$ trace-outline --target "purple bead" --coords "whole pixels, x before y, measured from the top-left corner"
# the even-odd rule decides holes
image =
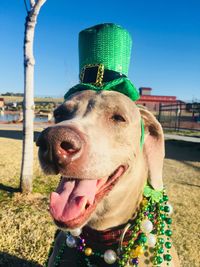
[[[79,246],[78,249],[79,251],[83,251],[83,247],[81,246]]]
[[[85,239],[81,239],[81,242],[84,243],[85,243]]]
[[[138,264],[139,263],[138,258],[133,258],[132,261],[133,264]]]
[[[144,214],[146,216],[150,213],[147,211],[145,211]]]

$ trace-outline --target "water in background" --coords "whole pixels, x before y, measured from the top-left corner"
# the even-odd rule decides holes
[[[0,114],[0,121],[5,121],[10,122],[14,120],[15,121],[17,121],[19,117],[19,114]],[[37,122],[46,122],[48,121],[48,117],[40,117],[38,116],[34,118],[34,121]]]

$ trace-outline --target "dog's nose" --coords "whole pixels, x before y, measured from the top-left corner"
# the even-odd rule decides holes
[[[80,156],[83,144],[83,140],[78,133],[78,132],[71,128],[64,126],[56,126],[54,127],[50,127],[44,130],[40,135],[36,143],[36,144],[40,149],[40,153],[44,159],[44,160],[48,160],[49,162],[53,162],[58,166],[66,165],[74,159]]]

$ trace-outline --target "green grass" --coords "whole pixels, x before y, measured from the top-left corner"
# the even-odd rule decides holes
[[[44,175],[39,175],[34,178],[33,189],[33,193],[39,193],[47,195],[54,190],[57,185],[59,181],[59,177],[57,176],[52,176],[44,177]]]

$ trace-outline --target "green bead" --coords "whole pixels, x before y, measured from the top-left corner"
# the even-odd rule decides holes
[[[129,255],[125,254],[124,253],[123,257],[125,260],[129,258]]]
[[[145,216],[144,214],[141,214],[140,218],[142,219],[140,220],[143,220]]]
[[[134,240],[130,240],[129,243],[131,245],[135,244],[134,243]]]
[[[166,236],[171,236],[172,235],[172,231],[170,230],[166,230],[165,232]]]
[[[165,254],[164,256],[164,260],[167,261],[171,261],[172,260],[172,256],[169,254]]]
[[[153,214],[149,213],[148,216],[149,219],[152,219],[153,218]]]
[[[155,208],[153,207],[155,206],[150,206],[149,209],[149,211],[153,212]]]
[[[125,265],[125,261],[123,260],[121,260],[120,263],[121,266],[124,266]]]
[[[164,210],[165,212],[169,212],[170,210],[169,206],[164,206]]]
[[[146,235],[142,233],[141,235],[140,233],[139,239],[139,243],[146,243],[147,239]]]
[[[164,194],[163,199],[165,202],[169,200],[167,199],[169,199],[167,195],[165,195]]]
[[[148,211],[148,208],[144,207],[142,207],[141,211],[144,212]]]
[[[164,244],[165,242],[163,238],[158,238],[159,245],[160,244]]]
[[[160,206],[160,210],[163,211],[164,211],[164,206]]]
[[[162,197],[159,201],[160,205],[161,204],[164,202]]]
[[[136,226],[135,229],[135,230],[137,233],[140,229],[140,227]]]
[[[166,242],[165,245],[166,248],[169,249],[173,246],[172,245],[171,242]]]
[[[163,235],[165,234],[165,231],[163,227],[161,230],[160,228],[160,234]]]
[[[136,222],[136,224],[140,224],[142,220],[141,219],[137,219]]]
[[[161,228],[164,228],[165,227],[165,223],[163,222],[161,222],[160,225]]]
[[[160,217],[163,221],[166,217],[165,214],[160,214]]]
[[[170,218],[165,218],[165,220],[167,224],[171,224],[172,223],[172,219]]]
[[[157,264],[161,264],[163,261],[163,260],[161,256],[157,256],[155,259],[155,260]]]
[[[162,246],[160,249],[159,247],[158,253],[160,254],[164,253],[164,250]]]

